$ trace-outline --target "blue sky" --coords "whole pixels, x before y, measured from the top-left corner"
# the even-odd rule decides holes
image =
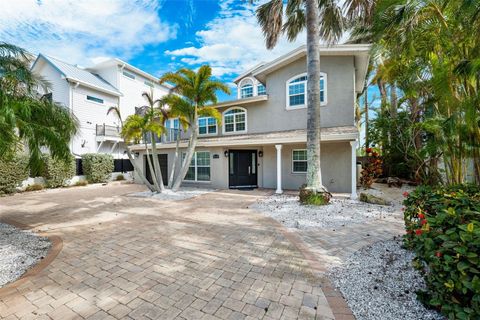
[[[56,57],[70,63],[85,66],[90,66],[108,57],[117,57],[154,75],[158,76],[167,71],[174,71],[181,67],[196,68],[202,64],[211,64],[215,77],[234,87],[232,81],[235,76],[262,61],[268,61],[297,47],[306,41],[303,33],[293,44],[283,39],[274,50],[265,50],[264,39],[254,14],[255,6],[244,0],[58,0],[17,0],[0,2],[0,40],[21,46],[36,54],[40,52]],[[232,97],[221,95],[221,101],[233,97],[236,91],[232,89]]]

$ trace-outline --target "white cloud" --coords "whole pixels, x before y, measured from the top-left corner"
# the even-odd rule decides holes
[[[168,24],[160,20],[157,13],[160,5],[156,0],[139,0],[135,1],[125,0],[51,0],[47,1],[37,0],[0,1],[0,40],[16,44],[30,50],[34,53],[40,52],[52,55],[73,63],[90,64],[93,60],[97,61],[106,56],[120,56],[127,59],[146,45],[164,42],[176,36],[176,26]]]
[[[190,46],[165,52],[173,58],[180,57],[182,62],[195,66],[201,64],[207,63],[211,65],[215,76],[227,76],[242,73],[260,62],[271,60],[298,47],[306,41],[305,33],[300,34],[296,41],[290,43],[283,37],[272,51],[265,48],[265,41],[260,27],[257,22],[254,7],[246,2],[239,4],[231,0],[223,0],[220,4],[221,9],[217,17],[208,23],[205,29],[196,33],[199,46]]]

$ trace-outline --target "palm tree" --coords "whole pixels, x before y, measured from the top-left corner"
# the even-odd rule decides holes
[[[221,120],[221,116],[217,109],[206,105],[210,103],[214,105],[217,101],[217,91],[222,91],[228,94],[230,93],[229,87],[219,81],[212,80],[212,71],[209,65],[204,65],[199,68],[197,72],[185,68],[181,69],[174,73],[171,72],[167,73],[160,78],[160,84],[167,83],[174,85],[170,93],[162,99],[163,103],[167,104],[177,113],[182,115],[184,122],[190,130],[190,135],[186,155],[182,162],[180,170],[172,186],[172,191],[177,191],[187,173],[196,148],[198,133],[198,120],[199,116],[207,116],[215,118],[219,123]]]
[[[141,180],[143,184],[144,184],[148,187],[150,191],[154,192],[155,190],[154,186],[148,181],[142,169],[141,168],[136,162],[129,148],[128,149],[128,144],[127,140],[123,134],[126,133],[123,129],[124,125],[123,119],[120,112],[120,108],[115,106],[116,107],[110,107],[108,111],[107,110],[107,114],[114,113],[117,117],[119,119],[121,128],[122,136],[124,138],[124,142],[126,145],[126,152],[129,159],[131,163],[134,168],[134,171],[137,173]],[[128,126],[132,127],[132,124]],[[127,137],[130,135],[126,135]]]
[[[306,179],[307,189],[322,193],[327,191],[323,185],[321,172],[320,125],[320,42],[321,38],[331,42],[338,40],[342,34],[344,26],[342,11],[336,0],[287,0],[285,14],[284,12],[284,0],[271,0],[257,8],[257,18],[261,26],[266,39],[266,47],[271,50],[277,43],[280,35],[284,32],[289,40],[293,41],[305,28],[307,33],[307,152],[308,166]],[[284,13],[286,17],[286,22],[283,22]]]
[[[50,87],[48,81],[31,72],[29,61],[30,57],[25,50],[16,46],[2,42],[0,42],[0,155],[7,156],[12,154],[24,146],[29,155],[29,166],[34,174],[40,172],[43,165],[42,154],[42,149],[46,148],[54,158],[58,158],[67,161],[70,156],[69,143],[77,131],[78,121],[68,109],[44,96],[40,96],[37,90],[41,88],[47,91]]]

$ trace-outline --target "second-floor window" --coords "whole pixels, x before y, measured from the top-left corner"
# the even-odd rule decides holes
[[[198,130],[200,135],[215,134],[217,133],[217,123],[215,118],[209,117],[203,117],[198,119]]]
[[[252,97],[253,95],[253,85],[251,84],[246,84],[241,87],[241,95],[240,95],[242,99],[245,98]]]
[[[245,132],[247,129],[247,122],[246,124],[247,118],[246,109],[240,108],[232,108],[234,109],[227,110],[224,114],[224,132],[226,133],[241,132]]]
[[[262,95],[266,95],[266,87],[262,84],[258,84],[257,87],[257,92],[259,96]]]
[[[104,102],[104,100],[100,98],[93,96],[88,95],[87,94],[86,99],[89,101],[101,104],[105,103]]]
[[[146,81],[145,79],[144,84],[152,88],[154,87],[154,84],[151,82],[147,80]]]
[[[307,101],[307,75],[303,74],[295,77],[287,81],[287,109],[293,109],[306,107]],[[320,95],[321,105],[325,105],[327,101],[326,96],[327,95],[326,88],[327,75],[325,73],[321,73],[320,84]]]
[[[125,71],[123,71],[122,74],[126,77],[134,80],[135,79],[135,75],[129,72]]]

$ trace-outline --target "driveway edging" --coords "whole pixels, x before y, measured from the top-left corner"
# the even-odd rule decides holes
[[[63,241],[61,237],[57,235],[51,235],[44,233],[34,233],[37,235],[48,238],[51,243],[51,247],[48,252],[46,256],[38,262],[31,268],[26,271],[21,277],[16,280],[5,285],[4,287],[0,288],[0,298],[3,298],[15,292],[19,286],[20,286],[30,279],[34,277],[44,270],[57,256],[63,248]],[[30,226],[23,224],[9,218],[2,218],[0,221],[1,223],[5,223],[13,226],[19,229],[26,230],[31,230]]]

